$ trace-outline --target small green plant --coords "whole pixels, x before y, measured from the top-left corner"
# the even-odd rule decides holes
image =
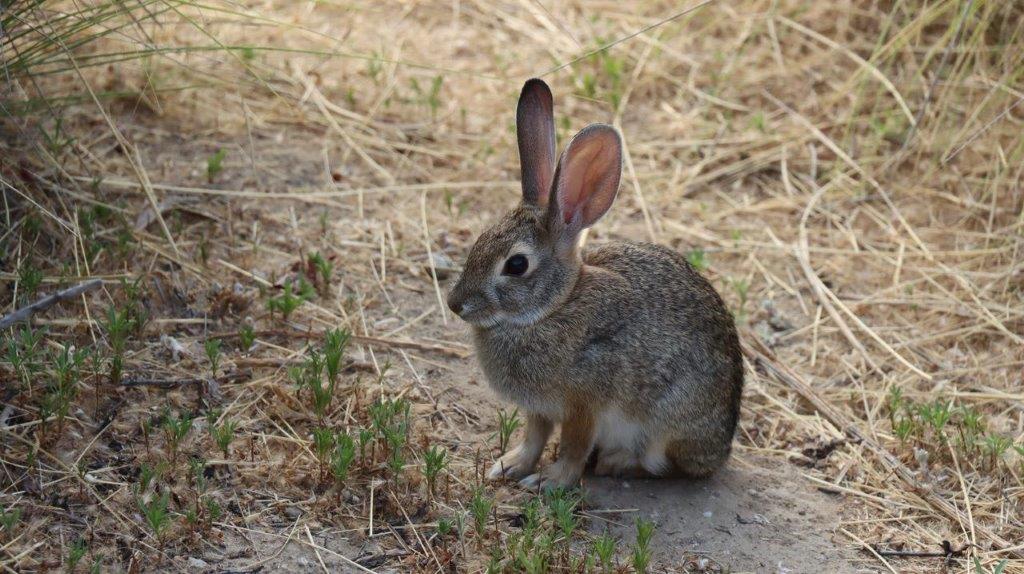
[[[686,258],[688,263],[700,272],[706,271],[709,266],[706,253],[703,249],[695,248],[687,253]]]
[[[342,433],[338,433],[335,440],[334,451],[331,458],[331,472],[337,485],[340,487],[348,478],[350,468],[355,456],[355,445],[353,440],[348,434]]]
[[[437,532],[441,537],[445,537],[452,532],[454,526],[451,520],[444,518],[440,518],[437,522]]]
[[[193,421],[192,417],[187,414],[182,414],[176,418],[171,416],[169,410],[166,410],[163,422],[163,428],[168,447],[170,451],[172,464],[176,462],[178,452],[181,444],[187,436],[191,429]]]
[[[138,493],[144,493],[151,485],[155,485],[157,480],[167,472],[169,464],[165,461],[161,461],[154,466],[143,464],[140,467],[139,483],[138,486],[139,489]]]
[[[575,513],[581,499],[577,491],[558,488],[545,493],[546,502],[550,516],[554,524],[559,530],[563,541],[568,542],[577,528],[577,519]]]
[[[246,352],[252,349],[256,339],[255,332],[252,326],[248,324],[242,326],[239,332],[239,338],[241,350]]]
[[[207,497],[205,500],[205,507],[208,518],[210,522],[216,522],[222,517],[223,511],[219,503],[214,498]]]
[[[903,411],[904,405],[903,389],[900,387],[894,385],[890,387],[887,397],[888,412],[891,424],[895,429],[896,423],[896,417]]]
[[[88,353],[84,348],[76,350],[70,345],[65,345],[51,356],[50,360],[53,367],[53,371],[40,405],[40,413],[44,421],[52,416],[56,416],[58,423],[58,433],[62,428],[72,401],[76,398],[81,377],[82,366]]]
[[[207,179],[209,183],[213,183],[216,178],[223,170],[223,162],[226,157],[227,153],[224,149],[219,149],[207,159]]]
[[[298,281],[299,285],[298,291],[296,292],[292,283],[285,283],[282,288],[281,294],[268,300],[267,307],[272,315],[277,310],[286,321],[294,311],[303,303],[313,298],[314,291],[311,286],[304,278],[300,277]]]
[[[219,339],[212,338],[206,340],[204,344],[204,349],[209,362],[212,376],[216,378],[219,367],[221,352],[221,340]]]
[[[419,97],[422,103],[428,106],[431,111],[431,116],[436,119],[437,113],[440,108],[441,102],[440,97],[441,89],[443,85],[444,77],[439,74],[431,79],[431,84],[426,90],[422,89],[418,81],[415,77],[410,80],[410,85],[412,89]]]
[[[314,375],[310,370],[305,382],[305,386],[310,390],[313,409],[318,418],[322,420],[328,412],[333,401],[334,393],[336,386],[334,381],[325,381],[321,375],[322,369]]]
[[[739,306],[737,314],[737,318],[741,321],[746,321],[746,306],[750,284],[748,280],[744,279],[731,279],[729,282],[736,294],[739,300]]]
[[[482,540],[486,534],[487,521],[493,506],[493,501],[485,496],[483,487],[479,487],[474,490],[469,506],[470,512],[473,519],[474,528],[479,539]]]
[[[908,418],[901,418],[893,427],[894,433],[900,441],[900,442],[905,444],[914,431],[915,425],[913,420]]]
[[[1002,574],[1009,563],[1009,559],[1002,559],[996,564],[990,572],[986,571],[980,560],[977,556],[973,556],[973,561],[975,572],[977,574]]]
[[[636,542],[633,551],[632,560],[634,569],[637,574],[646,574],[650,565],[651,555],[649,544],[654,532],[655,526],[653,522],[643,520],[642,518],[637,518],[636,525]]]
[[[365,428],[361,428],[357,435],[360,457],[362,464],[366,465],[366,447],[370,445],[374,440],[375,434],[373,430]]]
[[[190,457],[188,461],[189,471],[189,480],[198,495],[203,494],[207,488],[207,481],[205,473],[206,467],[206,461],[198,457]]]
[[[70,547],[67,559],[67,566],[68,572],[74,572],[78,564],[85,555],[88,549],[85,539],[79,538]]]
[[[993,433],[986,436],[982,444],[984,451],[989,457],[991,468],[996,468],[1006,452],[1013,444],[1011,440],[1007,437]]]
[[[313,441],[315,454],[317,458],[319,466],[319,474],[321,481],[324,477],[328,462],[331,457],[335,442],[334,432],[330,428],[322,427],[313,429]]]
[[[17,508],[8,508],[0,511],[0,526],[7,537],[11,538],[14,530],[20,522],[21,516],[21,510]]]
[[[18,281],[25,300],[35,295],[42,283],[43,279],[43,273],[38,269],[28,260],[24,260],[18,268]]]
[[[125,347],[128,334],[131,328],[128,309],[120,310],[113,306],[107,308],[105,328],[110,348],[110,356],[109,377],[111,384],[116,385],[120,383],[122,376]]]
[[[315,272],[317,285],[323,294],[329,293],[333,271],[333,264],[325,258],[318,252],[316,252],[307,256],[308,264]]]
[[[613,571],[613,561],[615,556],[616,546],[616,539],[607,532],[605,532],[594,540],[593,545],[593,549],[600,563],[603,572],[608,573]]]
[[[323,348],[324,367],[327,373],[328,378],[332,383],[336,383],[341,371],[344,353],[350,338],[350,333],[346,330],[339,328],[333,330],[327,331]]]
[[[424,466],[423,471],[427,484],[428,499],[434,496],[435,492],[437,479],[440,473],[448,465],[447,456],[447,451],[435,445],[424,452]]]
[[[766,133],[767,129],[767,124],[766,117],[763,111],[759,110],[752,115],[750,119],[750,125],[757,130],[762,133]]]
[[[218,448],[222,453],[226,460],[229,456],[229,448],[231,443],[234,438],[236,429],[236,422],[228,420],[219,425],[210,425],[210,432]]]
[[[37,357],[39,344],[43,336],[43,331],[33,331],[30,326],[26,325],[15,335],[13,331],[6,339],[6,358],[24,389],[31,389],[31,383],[39,378],[37,374],[40,368]]]
[[[147,502],[142,498],[139,499],[139,507],[146,524],[162,548],[164,541],[164,534],[170,525],[170,516],[168,511],[169,503],[169,494],[165,492],[163,494]]]
[[[499,450],[501,454],[505,454],[509,445],[511,437],[515,431],[521,426],[521,422],[518,416],[518,409],[513,410],[511,414],[507,413],[504,409],[498,411],[499,425],[499,432],[498,436],[499,442]]]

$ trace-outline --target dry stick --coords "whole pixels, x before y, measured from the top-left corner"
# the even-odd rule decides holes
[[[743,351],[750,361],[793,389],[811,404],[817,412],[853,439],[857,441],[873,453],[888,472],[897,476],[905,483],[908,489],[948,518],[962,524],[969,519],[955,506],[934,492],[931,488],[924,486],[902,462],[882,446],[875,442],[858,428],[856,424],[819,394],[793,370],[778,362],[773,353],[753,334],[744,337]],[[975,525],[976,533],[994,543],[998,549],[1006,552],[1014,557],[1024,559],[1024,548],[1016,548],[1005,539],[981,525]]]
[[[424,244],[426,248],[431,277],[436,294],[443,324],[447,327],[447,311],[445,302],[439,285],[431,244],[427,220],[426,203],[426,193],[422,191],[420,201],[421,214],[424,236]]]
[[[304,528],[308,538],[311,546],[319,562],[319,563],[325,574],[330,574],[330,571],[327,567],[321,555],[313,537],[310,530],[308,525],[303,524]]]
[[[43,311],[61,302],[73,299],[102,285],[102,279],[93,279],[76,285],[43,298],[27,306],[13,312],[0,319],[0,331],[18,322],[28,320],[34,313]]]
[[[407,340],[391,339],[351,334],[348,338],[353,342],[386,347],[405,348],[423,351],[430,351],[460,358],[467,358],[471,353],[456,348],[439,345],[435,345]],[[322,338],[325,333],[318,331],[294,331],[283,329],[257,330],[254,335],[261,336],[275,336],[305,339],[315,339]],[[239,333],[218,333],[210,336],[214,338],[230,338],[237,337]]]

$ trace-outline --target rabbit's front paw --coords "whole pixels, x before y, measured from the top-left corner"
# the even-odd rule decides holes
[[[497,480],[502,478],[519,479],[532,473],[536,466],[538,457],[535,453],[531,452],[523,445],[519,445],[507,453],[495,462],[487,474],[487,478],[491,480]]]
[[[575,486],[579,482],[583,469],[582,465],[561,460],[549,465],[540,472],[528,476],[520,481],[521,485],[528,488],[541,488],[547,490],[563,487],[567,488]]]

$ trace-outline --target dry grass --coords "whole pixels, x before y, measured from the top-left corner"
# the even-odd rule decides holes
[[[628,148],[621,198],[588,240],[649,239],[675,247],[703,265],[742,323],[751,359],[737,457],[765,454],[790,459],[812,483],[845,497],[838,541],[861,550],[865,565],[901,572],[935,572],[941,559],[880,556],[885,550],[936,551],[945,539],[964,552],[950,567],[957,572],[1024,572],[1024,212],[1021,185],[1024,168],[1024,14],[1014,2],[959,0],[893,2],[717,1],[673,20],[686,6],[662,2],[256,2],[144,0],[136,3],[16,2],[3,13],[0,172],[0,314],[10,313],[57,288],[99,276],[104,287],[34,316],[38,359],[22,367],[21,326],[3,333],[17,357],[0,363],[3,391],[0,508],[21,512],[16,525],[0,530],[0,563],[6,572],[59,569],[81,536],[89,547],[79,569],[189,569],[187,557],[220,542],[237,544],[236,568],[272,564],[290,541],[313,548],[319,567],[358,569],[351,563],[402,570],[480,569],[507,537],[522,496],[507,488],[479,491],[498,500],[480,533],[467,521],[464,537],[438,533],[438,521],[465,515],[484,465],[496,454],[497,417],[470,364],[464,331],[439,303],[449,269],[430,269],[462,258],[473,237],[517,198],[512,106],[523,79],[541,74],[555,89],[560,141],[593,120],[620,127]],[[383,434],[341,487],[321,477],[312,430],[371,428],[369,404],[396,396],[413,404],[403,470],[393,473]],[[334,401],[319,416],[288,375],[329,328],[353,332]],[[174,463],[149,485],[140,485],[140,468],[170,458],[164,410],[199,416]],[[266,307],[300,276],[320,289],[286,318]],[[436,496],[429,497],[421,472],[428,444],[451,453]],[[91,352],[65,395],[59,393],[61,349],[71,345]],[[171,525],[159,537],[147,527],[139,509],[170,492]],[[182,516],[201,495],[224,509],[191,525]],[[238,428],[225,457],[206,427],[230,421]],[[306,257],[316,251],[334,264],[330,282],[321,282]],[[189,477],[189,456],[207,459],[208,491]],[[211,376],[204,343],[222,340],[220,369]],[[120,338],[107,310],[141,319]],[[556,557],[562,569],[590,543],[583,540]],[[325,539],[352,542],[348,557],[327,549]],[[251,325],[256,343],[245,351],[237,335]],[[124,376],[110,375],[120,355]]]

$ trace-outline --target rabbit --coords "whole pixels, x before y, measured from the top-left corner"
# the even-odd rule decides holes
[[[621,179],[622,143],[616,128],[595,123],[575,134],[556,163],[552,93],[543,81],[533,78],[524,84],[517,107],[517,137],[521,166],[522,202],[481,235],[469,251],[463,272],[446,299],[451,311],[470,324],[477,357],[490,386],[502,398],[516,404],[525,416],[525,440],[495,462],[487,477],[518,479],[527,487],[555,488],[576,485],[594,457],[594,475],[701,478],[709,476],[727,460],[739,414],[743,377],[741,350],[734,321],[716,290],[679,254],[663,246],[639,242],[609,242],[583,252],[579,247],[581,232],[599,220],[613,204]],[[556,461],[537,472],[538,462],[555,425],[560,425],[560,445]]]

